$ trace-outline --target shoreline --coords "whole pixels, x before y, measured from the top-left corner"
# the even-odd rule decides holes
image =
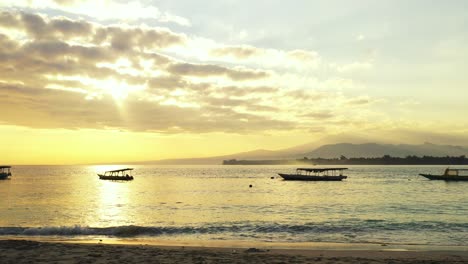
[[[247,248],[258,247],[271,250],[309,250],[309,249],[337,251],[343,250],[356,251],[419,251],[423,252],[438,251],[468,252],[468,245],[437,245],[415,244],[389,243],[372,243],[326,242],[279,242],[246,240],[213,240],[197,238],[169,238],[137,237],[133,238],[111,237],[80,237],[52,236],[0,236],[0,241],[16,240],[52,243],[91,244],[118,245],[139,245],[163,247],[189,247],[212,248]]]
[[[302,263],[429,263],[468,263],[468,247],[461,247],[457,250],[430,250],[402,249],[382,248],[334,247],[335,244],[314,245],[310,244],[308,248],[299,248],[283,247],[279,245],[267,247],[262,243],[251,242],[244,244],[223,244],[218,242],[210,244],[195,244],[191,241],[179,241],[178,244],[160,241],[150,244],[145,241],[119,240],[121,241],[112,240],[54,241],[23,239],[0,239],[0,256],[3,263],[151,263]]]

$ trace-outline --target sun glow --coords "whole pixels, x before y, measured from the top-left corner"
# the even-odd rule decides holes
[[[112,96],[116,101],[121,101],[127,98],[129,94],[142,91],[146,89],[147,83],[140,84],[136,85],[130,85],[125,81],[112,78],[102,79],[95,79],[83,76],[75,75],[71,76],[59,75],[45,75],[46,78],[52,82],[55,81],[75,81],[80,83],[84,87],[78,87],[68,88],[60,84],[55,84],[53,83],[48,85],[47,88],[65,90],[77,92],[88,93],[91,98],[99,97],[99,94],[108,94]]]
[[[130,90],[125,87],[124,83],[119,82],[115,80],[111,79],[105,83],[105,86],[101,87],[104,90],[108,93],[116,100],[121,100],[126,99]]]
[[[146,89],[146,84],[140,85],[130,85],[126,82],[113,79],[108,79],[104,80],[96,80],[96,87],[108,94],[109,94],[117,101],[121,101],[127,98],[130,93],[141,91]]]

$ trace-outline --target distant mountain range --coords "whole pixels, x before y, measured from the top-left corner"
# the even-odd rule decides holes
[[[356,144],[348,143],[328,144],[319,146],[315,143],[311,143],[277,151],[265,150],[256,150],[252,151],[220,156],[201,158],[173,159],[140,162],[136,164],[222,164],[223,160],[237,159],[238,160],[274,160],[308,158],[340,158],[342,155],[348,158],[357,158],[362,157],[366,158],[377,157],[381,157],[385,155],[389,155],[393,157],[420,156],[433,156],[437,157],[448,156],[460,156],[464,155],[468,156],[468,147],[448,145],[441,145],[426,143],[417,145],[403,144],[388,144],[368,143]]]

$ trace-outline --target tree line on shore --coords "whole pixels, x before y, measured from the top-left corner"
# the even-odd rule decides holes
[[[465,155],[459,156],[447,156],[443,157],[425,156],[420,157],[412,155],[404,157],[393,157],[389,155],[385,155],[381,157],[370,157],[348,158],[342,155],[340,158],[309,158],[305,157],[301,159],[291,159],[269,160],[242,160],[232,159],[223,161],[223,165],[292,165],[299,164],[322,165],[468,165],[468,160]]]

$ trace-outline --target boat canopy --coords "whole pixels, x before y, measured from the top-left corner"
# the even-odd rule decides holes
[[[468,171],[468,169],[459,169],[447,168],[444,173],[444,175],[451,176],[460,176],[459,173],[459,172]]]
[[[7,169],[11,168],[11,166],[0,166],[0,169]]]
[[[133,170],[133,168],[126,168],[124,169],[120,169],[116,170],[106,171],[106,173],[116,173],[120,172],[129,171]]]
[[[314,172],[316,173],[328,171],[340,171],[349,169],[347,168],[297,168],[298,171]]]

